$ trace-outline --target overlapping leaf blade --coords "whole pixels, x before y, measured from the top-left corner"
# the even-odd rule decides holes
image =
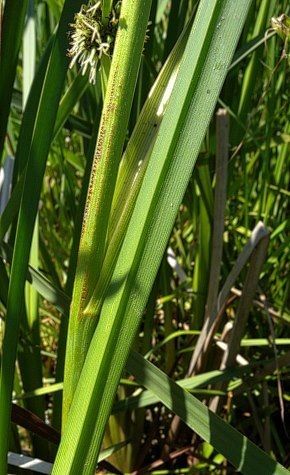
[[[250,4],[250,0],[244,0],[238,3],[230,0],[212,2],[202,1],[188,41],[175,86],[153,148],[150,160],[109,288],[102,310],[99,323],[92,340],[71,408],[68,421],[56,461],[54,473],[65,473],[68,461],[66,457],[68,446],[80,458],[85,456],[89,473],[96,454],[100,447],[106,422],[109,415],[117,385],[134,339],[138,325],[165,248],[176,214],[188,182],[203,138],[221,88]],[[95,407],[99,408],[98,414],[93,413]]]

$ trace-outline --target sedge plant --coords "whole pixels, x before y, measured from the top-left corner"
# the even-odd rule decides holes
[[[162,465],[166,474],[174,470],[231,473],[230,464],[243,473],[287,473],[287,441],[277,429],[285,413],[282,380],[287,380],[289,305],[287,214],[289,171],[287,167],[289,128],[287,96],[287,49],[289,33],[288,4],[282,1],[278,12],[274,1],[184,0],[180,2],[161,0],[110,0],[30,2],[1,1],[0,98],[0,146],[4,164],[7,155],[15,157],[10,198],[0,218],[1,257],[0,266],[1,333],[0,426],[0,475],[7,473],[7,451],[30,450],[31,454],[51,462],[52,474],[93,474],[102,457],[111,457],[102,467],[111,472],[147,473]],[[211,120],[218,101],[230,125],[228,129]],[[10,419],[26,428],[24,434],[13,426],[9,442]],[[37,416],[54,425],[49,433],[44,424]],[[33,55],[28,54],[28,41],[34,44]],[[23,408],[25,421],[18,418]],[[250,411],[251,425],[245,418]],[[36,432],[31,439],[27,430]]]

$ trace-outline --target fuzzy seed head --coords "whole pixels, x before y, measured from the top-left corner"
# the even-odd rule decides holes
[[[271,25],[272,27],[278,34],[283,40],[288,40],[290,37],[290,18],[285,14],[283,14],[278,17],[272,17],[271,20]]]
[[[120,1],[118,1],[110,14],[107,22],[103,25],[102,16],[101,1],[92,0],[86,5],[82,5],[81,10],[75,16],[74,23],[70,25],[72,29],[70,36],[70,48],[67,55],[72,58],[69,67],[72,68],[77,62],[80,66],[82,75],[89,73],[89,79],[90,83],[95,84],[96,80],[96,73],[99,65],[99,61],[103,54],[112,57],[114,43],[118,25],[120,8]]]

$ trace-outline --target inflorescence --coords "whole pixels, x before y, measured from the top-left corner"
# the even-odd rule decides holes
[[[70,46],[68,54],[71,58],[69,67],[72,68],[77,61],[80,64],[82,76],[89,70],[89,79],[90,83],[95,84],[96,80],[96,73],[99,65],[99,61],[103,55],[112,57],[115,38],[119,21],[120,1],[118,1],[107,19],[106,25],[102,22],[102,16],[101,1],[92,0],[86,5],[82,5],[81,10],[75,16],[74,23],[70,25],[72,28]]]
[[[272,29],[276,31],[283,40],[289,40],[290,36],[290,17],[283,13],[283,14],[276,18],[274,17],[271,18],[271,23]]]

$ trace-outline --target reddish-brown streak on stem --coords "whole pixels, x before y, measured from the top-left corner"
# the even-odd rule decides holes
[[[95,178],[97,173],[97,168],[99,164],[102,157],[103,153],[104,144],[106,136],[106,124],[110,116],[116,109],[116,95],[115,91],[117,90],[116,84],[117,74],[115,72],[109,100],[103,115],[97,141],[96,150],[93,162],[88,190],[83,222],[81,238],[82,239],[84,235],[87,221],[87,216],[89,209],[92,204],[91,199],[95,182]],[[108,138],[112,140],[112,132]],[[106,161],[108,161],[109,157],[106,157]]]
[[[118,89],[117,78],[119,74],[115,73],[113,79],[110,95],[107,106],[104,111],[99,131],[95,154],[92,167],[86,202],[81,234],[81,240],[83,240],[86,233],[87,223],[87,217],[90,212],[91,206],[93,206],[92,199],[93,191],[95,184],[98,167],[102,158],[107,162],[110,160],[110,154],[103,155],[104,145],[107,137],[107,142],[110,143],[113,139],[113,134],[109,127],[109,133],[107,133],[108,129],[105,124],[107,124],[110,117],[116,110],[116,92]],[[89,277],[85,271],[85,275],[82,287],[78,316],[79,320],[83,318],[83,310],[87,300],[88,294],[88,281]],[[83,266],[84,270],[87,266],[87,259],[89,258],[82,256],[83,262],[82,268]]]

